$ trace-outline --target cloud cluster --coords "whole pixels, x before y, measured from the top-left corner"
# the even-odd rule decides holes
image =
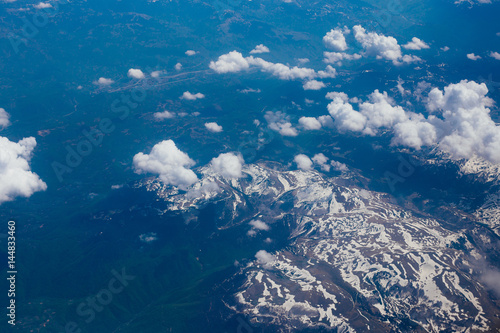
[[[205,98],[205,95],[201,93],[192,94],[191,92],[187,91],[183,93],[183,94],[180,98],[180,99],[189,100],[194,100],[201,99]]]
[[[335,121],[336,127],[341,131],[350,131],[359,132],[363,134],[373,136],[377,134],[379,128],[391,128],[397,123],[401,122],[407,119],[404,109],[399,106],[393,106],[393,100],[388,96],[386,92],[381,93],[376,89],[369,97],[369,101],[359,104],[359,110],[354,110],[353,106],[349,102],[347,95],[343,93],[335,93],[327,95],[333,100],[328,106],[328,111]]]
[[[317,78],[334,78],[337,74],[335,69],[328,65],[325,70],[316,72],[314,69],[296,66],[292,67],[279,63],[275,63],[269,62],[261,58],[256,58],[252,56],[244,57],[240,52],[232,51],[220,56],[217,61],[210,62],[209,67],[216,72],[220,74],[229,73],[235,73],[248,70],[252,67],[258,68],[263,72],[269,73],[283,80],[296,80],[294,79],[311,80]]]
[[[247,232],[247,235],[252,237],[255,236],[258,232],[259,231],[269,231],[270,229],[269,225],[262,221],[257,219],[258,220],[253,220],[248,223],[253,227]]]
[[[0,109],[0,129],[3,129],[9,126],[10,126],[11,122],[10,121],[10,115],[5,109],[1,108]]]
[[[217,173],[224,177],[229,179],[236,178],[240,178],[243,176],[242,172],[242,168],[244,164],[244,160],[240,154],[230,153],[224,153],[213,159],[210,163],[211,168]]]
[[[344,93],[331,93],[327,95],[333,100],[328,106],[329,113],[334,119],[335,126],[341,131],[352,131],[367,135],[378,135],[382,129],[393,133],[392,144],[419,149],[423,146],[436,145],[440,150],[449,153],[451,157],[456,159],[478,157],[482,158],[493,163],[500,163],[500,127],[491,119],[489,107],[493,106],[493,101],[487,97],[488,89],[485,84],[479,84],[473,81],[464,80],[458,83],[448,85],[442,90],[435,88],[430,91],[426,99],[426,107],[430,114],[427,118],[424,115],[405,111],[402,107],[394,105],[394,101],[388,97],[386,93],[381,93],[377,90],[369,96],[369,102],[359,103],[359,110],[355,110]]]
[[[187,154],[178,149],[174,142],[171,140],[165,140],[155,145],[149,154],[139,153],[133,157],[133,163],[136,173],[141,174],[150,173],[158,175],[160,180],[166,184],[177,186],[181,188],[185,188],[195,183],[198,179],[195,173],[190,169],[195,163]]]
[[[296,163],[298,168],[304,171],[312,170],[314,166],[319,167],[322,171],[329,172],[332,166],[335,171],[347,171],[348,169],[346,165],[342,163],[332,160],[329,164],[329,159],[324,154],[320,153],[313,156],[311,160],[307,155],[303,154],[296,155],[294,158],[294,162]]]
[[[46,190],[47,186],[38,175],[32,172],[29,165],[36,142],[35,138],[31,137],[25,138],[16,143],[4,137],[0,137],[0,203],[14,200],[17,196],[26,197],[30,197],[34,192]]]
[[[392,61],[396,65],[400,65],[404,63],[409,63],[421,61],[419,57],[408,55],[403,55],[400,46],[395,38],[390,36],[387,36],[373,32],[367,32],[360,24],[353,27],[355,39],[363,46],[365,56],[372,56],[378,59],[383,59]]]
[[[298,131],[293,127],[290,121],[290,117],[284,113],[280,111],[275,112],[267,111],[264,117],[268,123],[268,127],[273,130],[279,132],[281,135],[286,136],[294,137],[298,135]]]

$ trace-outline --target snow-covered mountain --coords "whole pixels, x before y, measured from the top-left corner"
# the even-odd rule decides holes
[[[196,210],[210,202],[219,202],[219,228],[227,228],[256,219],[271,227],[268,235],[272,241],[272,225],[286,219],[290,235],[288,245],[276,253],[261,252],[255,260],[243,266],[233,281],[245,281],[235,285],[232,295],[225,301],[230,310],[250,316],[252,324],[274,328],[278,331],[294,331],[311,328],[336,330],[340,332],[390,331],[455,332],[488,332],[500,327],[500,309],[490,276],[500,276],[495,269],[489,268],[487,263],[497,256],[498,236],[488,227],[478,223],[488,219],[487,215],[475,217],[453,208],[446,208],[455,220],[405,209],[397,205],[390,195],[370,191],[351,185],[348,176],[332,178],[315,171],[286,171],[278,164],[255,164],[244,166],[244,177],[237,179],[224,179],[207,167],[198,170],[204,177],[187,192],[166,186],[153,179],[143,184],[148,190],[157,192],[169,205],[169,210],[185,211]]]

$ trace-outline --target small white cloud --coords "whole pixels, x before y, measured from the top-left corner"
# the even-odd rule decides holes
[[[185,188],[195,183],[198,179],[195,173],[190,169],[195,163],[187,154],[178,149],[174,142],[171,140],[165,140],[155,145],[149,154],[139,153],[133,157],[133,162],[136,173],[141,174],[151,173],[158,175],[160,180],[166,184],[177,186]]]
[[[11,123],[9,119],[10,119],[10,115],[5,109],[1,108],[0,109],[0,129],[3,129],[9,126],[10,126]]]
[[[311,81],[307,81],[303,86],[303,89],[306,90],[319,90],[326,87],[326,86],[323,82],[315,80],[309,80]]]
[[[248,229],[247,235],[250,237],[255,237],[253,236],[257,235],[257,231],[254,229],[250,229],[249,231]]]
[[[269,225],[262,221],[257,219],[258,220],[253,220],[249,222],[253,229],[265,231],[269,231],[270,229]]]
[[[98,80],[93,82],[94,84],[102,86],[108,86],[114,83],[114,81],[113,80],[108,78],[100,77]]]
[[[54,7],[49,3],[41,2],[33,6],[37,9],[45,9]]]
[[[297,59],[300,64],[304,64],[309,62],[310,60],[307,58],[300,58],[298,59]]]
[[[199,93],[193,94],[188,91],[187,91],[183,93],[183,95],[179,98],[187,100],[194,100],[201,99],[205,98],[205,95],[201,93]]]
[[[249,69],[250,65],[247,59],[243,57],[241,53],[236,51],[232,51],[228,53],[221,55],[216,62],[212,61],[210,62],[209,67],[216,72],[220,74],[227,73],[233,73],[238,72]]]
[[[259,264],[269,267],[271,263],[272,263],[277,259],[273,255],[264,250],[261,250],[257,252],[255,256]]]
[[[283,136],[287,136],[294,137],[298,135],[297,131],[292,125],[289,120],[289,116],[284,113],[280,111],[274,112],[268,111],[264,117],[268,123],[268,127],[273,130],[279,132]]]
[[[36,142],[35,138],[31,137],[25,138],[16,143],[4,137],[0,137],[0,204],[4,202],[11,201],[18,197],[29,197],[34,193],[40,191],[45,191],[48,186],[43,182],[38,175],[32,172],[29,165]]]
[[[223,127],[219,125],[215,122],[209,122],[204,124],[207,129],[208,130],[213,133],[218,133],[223,131]]]
[[[301,117],[299,120],[299,124],[302,125],[303,128],[307,130],[318,130],[322,128],[322,126],[321,122],[317,119],[313,117]]]
[[[157,70],[159,71],[155,71],[151,72],[151,77],[155,78],[159,78],[161,75],[162,73],[163,75],[164,71]]]
[[[337,28],[333,29],[329,32],[323,37],[323,41],[327,47],[328,47],[337,51],[344,51],[348,49],[344,35],[350,33],[350,30],[345,27],[343,30],[339,28]]]
[[[313,156],[312,161],[316,164],[320,166],[322,170],[327,172],[330,171],[330,165],[328,164],[328,160],[329,160],[324,154],[320,153]]]
[[[189,56],[193,56],[193,55],[197,54],[197,52],[193,50],[188,50],[184,53]]]
[[[250,54],[255,54],[268,53],[270,52],[269,48],[263,45],[264,44],[258,44],[251,52],[250,50]]]
[[[144,73],[139,69],[130,68],[128,72],[128,77],[136,79],[144,79],[145,77]]]
[[[471,60],[475,61],[482,58],[480,57],[482,56],[476,55],[473,53],[469,53],[471,54],[467,54],[467,58]]]
[[[174,113],[166,110],[162,112],[158,112],[154,113],[154,117],[158,120],[171,119],[175,117],[175,113]]]
[[[490,52],[490,57],[491,57],[497,60],[500,60],[500,53],[496,52]]]
[[[246,88],[247,89],[237,90],[241,93],[247,94],[250,93],[260,93],[261,91],[260,89]]]
[[[416,37],[413,37],[411,42],[406,43],[408,44],[403,45],[403,48],[410,50],[417,50],[428,49],[431,47],[423,41]]]
[[[298,168],[305,171],[312,170],[312,167],[313,163],[309,157],[303,154],[299,154],[294,157],[294,161],[297,165]]]
[[[153,232],[150,233],[142,234],[139,236],[139,238],[141,242],[150,243],[157,240],[157,234]]]
[[[450,51],[449,50],[451,49],[447,46],[445,46],[440,49],[444,52]]]
[[[229,179],[234,178],[240,178],[243,176],[242,172],[242,168],[244,164],[244,160],[240,154],[230,153],[224,153],[213,159],[210,163],[211,166],[214,171],[224,177]]]
[[[182,68],[183,67],[181,63],[177,63],[174,67],[177,71],[180,71]]]
[[[330,163],[334,170],[344,172],[344,171],[348,171],[348,168],[346,164],[336,161],[331,161],[331,163]]]

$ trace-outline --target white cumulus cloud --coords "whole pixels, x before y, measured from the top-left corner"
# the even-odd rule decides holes
[[[315,80],[310,80],[303,84],[303,89],[306,90],[319,90],[327,86],[323,83],[323,82]]]
[[[307,130],[318,130],[322,128],[322,126],[321,122],[317,119],[313,117],[301,117],[299,120],[299,124],[302,125],[303,128]]]
[[[259,264],[260,264],[266,267],[269,267],[271,263],[272,263],[276,260],[275,256],[271,254],[264,250],[261,250],[257,252],[255,256]]]
[[[270,52],[269,48],[262,44],[258,44],[251,52],[250,50],[250,54],[255,54],[268,53]]]
[[[253,220],[248,223],[254,228],[254,229],[266,231],[270,230],[269,224],[268,226],[265,222],[264,222],[260,220]]]
[[[114,81],[113,80],[108,78],[100,77],[98,80],[93,82],[94,84],[102,86],[108,86],[114,83]]]
[[[471,54],[467,54],[467,58],[471,60],[475,61],[482,58],[481,56],[477,55],[473,54],[475,53],[469,53]]]
[[[350,30],[345,27],[343,30],[339,28],[335,28],[330,31],[323,37],[323,41],[327,47],[337,51],[344,51],[348,49],[344,35],[350,33]]]
[[[417,50],[428,49],[431,47],[423,41],[416,37],[413,37],[411,42],[406,43],[408,44],[403,45],[403,48],[410,50]]]
[[[214,171],[224,177],[229,179],[234,178],[240,178],[243,176],[242,172],[242,168],[244,164],[244,160],[240,154],[230,153],[222,153],[217,157],[212,159],[210,163],[211,166]]]
[[[216,133],[222,132],[223,131],[223,127],[219,125],[215,122],[209,122],[204,124],[207,129],[211,132]]]
[[[195,183],[198,179],[195,173],[190,169],[195,163],[187,154],[178,149],[174,142],[171,140],[165,140],[155,145],[149,154],[139,153],[133,157],[133,163],[136,173],[141,174],[151,173],[158,175],[160,180],[166,184],[177,186],[181,188],[185,188]]]
[[[5,109],[1,108],[0,109],[0,129],[3,129],[9,126],[11,123],[9,119],[10,119],[10,115]]]
[[[136,79],[144,79],[145,77],[144,73],[141,71],[143,70],[131,68],[128,72],[128,77]]]
[[[490,52],[490,57],[491,57],[497,60],[500,60],[500,53],[496,52]]]
[[[373,32],[367,32],[360,24],[353,27],[355,39],[361,44],[364,50],[364,55],[376,57],[376,59],[383,59],[392,61],[396,65],[400,65],[403,63],[409,63],[422,61],[419,57],[408,55],[403,55],[400,46],[395,38],[391,36],[387,36]]]
[[[0,137],[0,203],[13,200],[17,197],[30,197],[34,192],[46,190],[47,186],[40,178],[37,174],[32,172],[29,165],[36,142],[35,138],[31,137],[25,138],[16,143],[4,137]]]
[[[174,113],[166,110],[162,112],[158,112],[154,113],[154,117],[158,120],[171,119],[175,117],[175,113]]]
[[[294,161],[297,165],[298,168],[305,171],[312,170],[313,163],[312,161],[307,155],[303,154],[299,154],[294,157]]]

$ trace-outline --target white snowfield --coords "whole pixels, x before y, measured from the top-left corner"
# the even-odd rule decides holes
[[[220,201],[225,205],[220,219],[226,223],[221,228],[241,223],[248,223],[248,216],[257,217],[271,226],[287,216],[292,216],[294,223],[290,224],[290,246],[274,254],[275,261],[264,264],[254,260],[242,268],[239,274],[245,276],[246,282],[238,288],[228,306],[235,311],[249,315],[254,323],[276,324],[283,332],[312,327],[336,328],[340,332],[424,331],[487,332],[500,324],[498,317],[500,312],[481,281],[475,261],[484,258],[484,250],[492,241],[492,234],[473,230],[474,242],[464,229],[447,230],[432,216],[420,216],[395,204],[389,195],[341,185],[340,178],[329,178],[316,171],[281,171],[274,165],[255,164],[243,166],[244,177],[237,179],[224,179],[207,168],[200,168],[201,180],[185,193],[162,185],[156,181],[148,181],[147,188],[155,191],[170,204],[170,210],[198,209],[208,202]],[[286,209],[281,209],[281,204],[292,202]]]

